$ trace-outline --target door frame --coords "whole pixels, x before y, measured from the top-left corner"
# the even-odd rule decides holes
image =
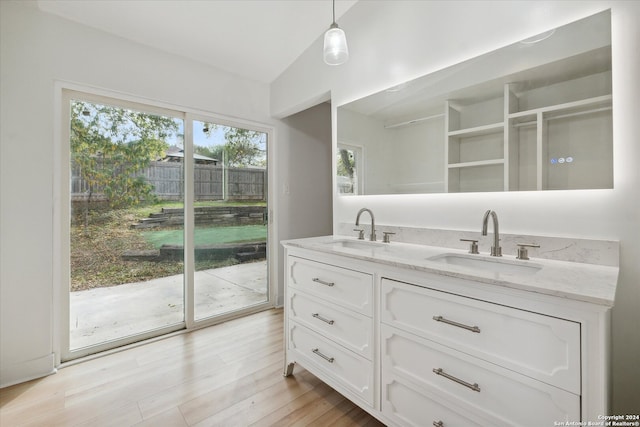
[[[137,345],[147,340],[175,332],[188,332],[276,306],[277,278],[277,223],[274,219],[277,211],[276,199],[274,195],[275,169],[275,127],[259,122],[225,116],[220,114],[179,106],[122,93],[64,81],[54,81],[53,166],[53,272],[52,347],[55,357],[55,367],[91,355],[125,348],[131,344]],[[267,133],[267,206],[268,212],[267,235],[267,275],[268,289],[266,302],[250,306],[244,309],[194,321],[194,274],[195,270],[193,237],[194,225],[193,202],[193,162],[185,162],[184,197],[185,216],[184,231],[184,319],[181,323],[93,346],[70,351],[69,342],[70,291],[69,287],[70,267],[69,263],[70,247],[70,198],[69,189],[70,169],[69,165],[70,157],[68,142],[70,138],[68,108],[64,108],[72,98],[79,98],[88,102],[117,103],[118,106],[180,118],[184,121],[185,158],[191,158],[193,153],[192,126],[193,120],[206,120],[228,126],[240,127]]]

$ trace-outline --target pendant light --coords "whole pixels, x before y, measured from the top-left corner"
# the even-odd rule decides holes
[[[333,21],[329,29],[325,32],[324,39],[324,48],[323,52],[324,62],[329,65],[339,65],[344,63],[348,60],[349,56],[345,32],[341,29],[340,29],[335,21],[335,0],[333,0]]]

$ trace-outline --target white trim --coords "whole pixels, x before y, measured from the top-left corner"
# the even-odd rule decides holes
[[[69,180],[69,168],[62,165],[69,165],[69,151],[62,142],[70,137],[68,126],[62,124],[69,119],[69,114],[61,106],[67,104],[70,100],[62,85],[56,82],[54,100],[58,101],[54,111],[54,138],[53,169],[54,173],[53,182],[53,246],[52,250],[53,258],[53,294],[54,298],[52,312],[54,321],[51,327],[55,327],[52,334],[53,342],[52,348],[54,352],[56,366],[60,364],[69,348],[69,294],[65,287],[68,283],[69,271],[69,246],[68,237],[70,233],[69,219],[70,213],[69,203],[70,195],[67,187]]]
[[[195,162],[191,161],[194,152],[193,141],[193,117],[187,113],[184,122],[184,136],[183,147],[185,156],[184,167],[184,198],[183,203],[184,213],[183,236],[184,240],[183,245],[184,250],[183,279],[184,316],[187,330],[193,328],[195,322],[194,318],[195,314],[195,245],[194,241],[195,223],[195,218],[194,209],[187,209],[188,206],[193,206],[195,197],[193,180],[194,174]]]
[[[275,127],[265,124],[171,104],[125,93],[58,80],[54,82],[53,171],[53,261],[52,336],[53,366],[58,366],[66,359],[83,357],[93,353],[106,351],[115,345],[132,345],[136,342],[157,337],[159,333],[173,333],[184,328],[190,331],[277,306],[277,257],[276,225],[277,205],[273,190],[275,179]],[[96,346],[69,351],[69,257],[70,253],[69,240],[70,196],[68,191],[69,175],[69,153],[68,146],[61,141],[69,140],[69,112],[62,106],[74,98],[163,115],[184,120],[185,157],[189,158],[193,152],[192,129],[193,120],[200,120],[267,133],[267,207],[269,212],[267,257],[268,279],[268,301],[237,311],[195,321],[192,297],[194,285],[193,237],[194,219],[193,211],[186,208],[193,205],[192,180],[185,179],[185,252],[185,283],[184,288],[185,310],[183,322]],[[193,165],[185,161],[185,176],[193,177]]]
[[[278,229],[278,221],[276,221],[278,209],[278,199],[275,193],[276,181],[277,160],[276,129],[271,127],[267,133],[267,216],[268,214],[267,229],[268,234],[267,241],[267,257],[269,302],[274,307],[281,307],[284,303],[284,298],[281,302],[279,292],[280,286],[278,279],[279,254]]]
[[[51,353],[36,359],[24,361],[17,363],[11,364],[3,368],[0,372],[0,376],[1,380],[0,384],[0,388],[6,387],[56,373],[58,371],[55,367],[55,355]]]
[[[53,107],[53,148],[52,159],[53,163],[52,190],[52,304],[51,316],[52,338],[51,346],[54,356],[54,366],[60,366],[63,335],[62,328],[64,312],[68,313],[68,302],[65,309],[63,305],[62,279],[63,275],[62,251],[56,245],[61,245],[63,233],[62,208],[61,198],[63,193],[62,178],[63,153],[61,140],[63,127],[61,123],[62,119],[63,87],[58,81],[54,82]]]

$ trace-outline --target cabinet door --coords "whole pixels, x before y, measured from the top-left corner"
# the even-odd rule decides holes
[[[289,318],[312,329],[330,339],[371,360],[373,356],[373,350],[372,346],[373,334],[372,319],[361,314],[353,312],[335,305],[326,304],[321,300],[305,293],[292,289],[288,296],[289,303],[288,308]]]
[[[288,259],[288,285],[320,297],[324,299],[368,316],[372,316],[373,304],[372,305],[373,284],[371,275],[347,269],[291,256]]]
[[[573,322],[433,290],[391,280],[382,279],[382,321],[393,326],[527,375],[576,394],[581,394],[580,357],[580,324]]]
[[[461,408],[471,411],[485,414],[487,418],[500,420],[500,424],[515,426],[552,426],[555,422],[580,420],[580,396],[546,384],[433,342],[382,324],[382,356],[383,388],[389,383],[389,378],[395,376],[401,378],[425,391],[454,403]]]

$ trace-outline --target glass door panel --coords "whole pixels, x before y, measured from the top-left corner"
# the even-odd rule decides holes
[[[195,263],[194,286],[194,317],[196,321],[268,302],[267,245],[267,133],[203,121],[193,121],[194,219],[194,257]]]
[[[128,337],[158,335],[184,326],[183,231],[184,221],[183,184],[184,168],[180,156],[172,155],[172,148],[183,144],[184,121],[177,118],[85,100],[70,100],[70,221],[69,226],[70,246],[69,352],[99,346],[104,349],[106,342],[114,347],[133,340]]]

